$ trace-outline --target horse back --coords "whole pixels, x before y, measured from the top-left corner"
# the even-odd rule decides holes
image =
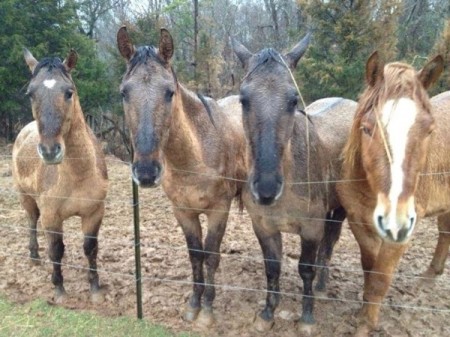
[[[330,169],[329,176],[330,183],[329,186],[329,196],[328,201],[332,209],[339,204],[336,190],[335,181],[340,179],[342,167],[342,152],[349,136],[353,120],[357,105],[355,101],[339,97],[331,97],[318,100],[306,107],[306,112],[310,117],[317,133],[327,154],[326,160]]]
[[[435,129],[431,135],[428,153],[424,170],[419,179],[419,185],[417,191],[417,201],[425,216],[429,216],[447,212],[450,210],[450,176],[448,172],[450,172],[450,156],[447,155],[448,149],[448,144],[450,144],[450,134],[448,131],[450,128],[450,91],[447,91],[431,98],[432,110],[432,114],[435,120]]]

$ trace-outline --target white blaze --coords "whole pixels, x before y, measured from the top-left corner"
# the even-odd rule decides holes
[[[384,226],[386,230],[390,230],[395,240],[401,225],[397,223],[397,211],[398,199],[403,188],[404,174],[402,166],[405,158],[407,141],[409,132],[415,121],[417,114],[417,108],[415,102],[408,98],[402,98],[397,100],[391,100],[387,101],[382,111],[381,121],[386,131],[386,139],[388,142],[391,153],[392,162],[390,166],[391,180],[391,185],[389,193],[390,209],[389,213],[386,218],[386,222]],[[385,211],[379,201],[377,207],[374,213],[375,218],[379,215],[384,215]],[[409,200],[408,204],[408,213],[414,213],[414,204],[413,200]],[[411,204],[413,209],[411,211]]]
[[[50,89],[52,89],[56,83],[56,80],[55,79],[51,79],[49,80],[44,80],[43,82],[44,86]]]

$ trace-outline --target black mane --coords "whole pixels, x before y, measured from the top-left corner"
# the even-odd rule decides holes
[[[54,69],[59,70],[67,77],[69,76],[68,72],[63,64],[61,59],[57,57],[45,57],[38,63],[33,72],[32,76],[35,77],[39,72],[42,68],[46,68],[50,72],[54,70]]]
[[[281,64],[285,67],[285,63],[282,57],[279,52],[272,48],[265,48],[255,55],[256,60],[255,64],[248,74],[249,75],[262,65],[266,63],[271,60],[272,60]]]
[[[139,46],[130,61],[130,66],[129,70],[130,72],[137,66],[146,63],[148,59],[152,59],[158,62],[161,65],[166,67],[167,63],[159,57],[154,46]]]

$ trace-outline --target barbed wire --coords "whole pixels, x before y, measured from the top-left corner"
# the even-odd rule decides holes
[[[336,179],[316,181],[302,181],[286,182],[286,185],[298,185],[319,184],[342,183],[350,183],[354,182],[367,181],[363,178],[358,178],[356,179]],[[183,169],[171,168],[173,171],[208,177],[246,183],[248,181],[245,179],[239,179],[231,177],[215,174],[201,172]],[[439,172],[425,172],[419,173],[419,176],[449,175],[450,175],[450,171],[441,171]],[[131,167],[132,164],[128,161],[125,161],[118,158],[108,158],[108,157],[104,160],[114,162],[121,163]],[[81,160],[89,158],[87,157],[75,157],[71,158],[66,156],[65,159],[72,160]],[[17,158],[32,159],[41,159],[37,156],[21,156]],[[8,158],[12,159],[12,155],[0,155],[0,157]]]
[[[299,298],[312,298],[316,300],[360,304],[374,304],[386,307],[423,311],[446,314],[450,313],[450,309],[440,309],[432,307],[418,306],[401,304],[381,303],[370,302],[361,300],[356,300],[345,298],[337,298],[311,295],[307,295],[299,293],[280,291],[271,291],[266,289],[262,289],[240,286],[236,285],[216,283],[214,284],[180,280],[154,276],[143,276],[140,281],[148,281],[166,283],[172,283],[180,285],[188,285],[192,286],[196,285],[207,286],[212,286],[216,288],[220,288],[225,290],[232,291],[256,292],[261,293],[275,293],[284,296]],[[132,278],[137,281],[134,273],[125,273],[106,270],[107,269],[95,269],[99,273],[100,273]],[[88,271],[93,269],[88,267],[79,265],[60,262],[62,263],[54,263],[66,268],[82,270]],[[30,258],[22,254],[17,254],[0,252],[4,256],[9,256],[15,258],[20,258],[22,261]],[[41,259],[40,262],[48,264],[54,264],[50,261]]]
[[[258,257],[249,255],[235,254],[231,254],[223,252],[215,252],[202,249],[195,249],[189,248],[184,245],[177,246],[171,245],[167,245],[159,243],[158,246],[145,244],[145,246],[142,241],[135,244],[133,241],[120,246],[133,248],[136,244],[142,247],[154,248],[158,250],[183,250],[193,252],[197,252],[205,254],[216,255],[236,258],[240,260],[258,262],[262,264],[264,261],[282,263],[287,260],[287,254],[281,260],[267,259],[260,255]],[[401,273],[397,270],[393,273],[384,273],[379,271],[365,270],[361,268],[353,269],[355,268],[344,268],[341,266],[330,266],[296,262],[296,264],[301,265],[332,270],[334,269],[343,272],[362,274],[363,273],[385,275],[398,278],[409,279],[435,280],[435,278],[405,273]],[[6,229],[13,233],[17,230],[30,231],[30,228],[24,226],[6,225],[0,224],[0,228]],[[43,229],[36,229],[36,233],[42,233],[61,234],[61,232]],[[78,233],[70,233],[70,236],[79,237],[81,234],[83,238],[99,238],[94,236],[83,235],[81,231]],[[413,258],[421,258],[422,256],[410,254],[410,252],[403,254]],[[441,276],[439,280],[446,280],[448,279]],[[65,237],[67,234],[67,230],[62,233]],[[450,285],[449,287],[440,287],[444,289],[450,289]],[[99,239],[100,242],[103,241]]]
[[[82,201],[103,202],[107,205],[124,204],[128,204],[131,208],[138,205],[145,206],[148,201],[141,201],[135,205],[131,199],[127,202],[123,201],[112,202],[107,196],[106,200],[86,198],[76,198],[64,196],[53,196],[47,195],[44,197],[48,198],[82,200]],[[205,208],[201,208],[182,206],[177,206],[171,205],[170,208],[185,211],[193,211],[201,213],[227,213],[230,215],[236,215],[241,216],[242,214],[239,210],[233,211],[223,209]],[[291,219],[302,221],[309,221],[335,223],[341,223],[343,221],[323,218],[316,218],[299,215],[295,213],[286,215]],[[18,195],[38,196],[38,194],[19,192],[14,189],[8,188],[0,188],[0,193],[7,192]],[[259,213],[259,215],[263,214],[264,218],[269,219],[284,219],[286,216],[267,214],[267,210]],[[372,223],[351,221],[346,222],[351,225],[364,226],[372,226]],[[446,231],[438,230],[438,233],[445,234],[450,234],[450,231]],[[243,214],[250,216],[247,212]]]
[[[421,276],[404,274],[398,273],[388,274],[375,271],[365,271],[361,269],[347,269],[336,266],[325,266],[313,264],[304,264],[320,268],[336,269],[342,272],[362,273],[363,272],[380,274],[394,276],[397,278],[416,279],[431,279]],[[168,249],[182,249],[210,254],[214,254],[236,257],[244,260],[271,261],[277,261],[275,260],[265,259],[262,257],[247,256],[217,252],[209,252],[204,250],[188,249],[184,246],[175,247],[168,245],[161,245],[155,249],[167,248]],[[60,196],[45,196],[55,198],[83,200],[97,202],[104,202],[110,204],[127,204],[131,207],[135,206],[131,200],[116,202],[112,200],[103,200],[84,198],[76,198]],[[228,290],[243,291],[266,292],[266,290],[223,284],[216,284],[213,286]],[[241,212],[231,212],[227,210],[219,209],[209,209],[175,206],[171,207],[175,209],[186,210],[192,210],[202,212],[224,212],[232,214],[241,215]],[[450,312],[450,309],[441,310],[439,309],[416,306],[384,304],[380,304],[392,307],[413,309],[438,312]],[[173,280],[165,278],[151,277],[143,277],[142,280],[148,280],[188,285],[194,285],[194,282],[187,281]],[[328,300],[334,300],[344,302],[361,303],[368,303],[363,301],[344,299],[334,299],[315,297],[319,300],[327,299]],[[8,227],[12,231],[16,229],[30,231],[29,227],[10,225],[0,225],[4,228]],[[5,192],[35,196],[36,194],[21,193],[12,189],[4,188],[0,188],[0,192]],[[324,221],[327,219],[319,218],[304,217],[295,215],[293,218],[314,221]],[[97,271],[122,276],[129,276],[134,277],[134,274],[126,274],[118,272],[113,272],[105,270],[99,270]],[[66,264],[61,265],[71,268],[89,270],[89,268],[81,266]],[[450,174],[450,172],[431,172],[427,173],[423,173],[420,175],[435,175]],[[305,295],[286,292],[278,292],[282,295],[301,297]],[[323,183],[336,182],[355,181],[353,180],[337,180],[335,181],[309,182],[312,183]],[[110,161],[122,163],[130,166],[130,163],[119,159]],[[265,214],[264,217],[277,218],[281,218],[282,216]],[[37,228],[36,231],[52,233],[60,233]],[[196,174],[203,174],[194,171],[180,170],[187,173]],[[231,178],[212,175],[209,176],[220,178],[234,180]],[[341,222],[329,218],[328,222]],[[353,223],[360,225],[371,225],[367,223]],[[439,231],[439,233],[449,234],[450,232],[446,231]],[[302,184],[308,182],[295,182],[291,184]],[[22,255],[16,255],[17,257],[26,258],[30,258]],[[145,206],[147,202],[140,202],[140,205]],[[0,210],[6,210],[11,211],[11,209],[0,208]],[[135,243],[128,243],[131,248]],[[298,280],[298,277],[292,277],[292,279]],[[68,235],[66,230],[63,235]],[[50,260],[45,263],[52,263]],[[85,237],[94,237],[92,236],[82,236]],[[81,158],[72,158],[74,160]],[[75,235],[73,232],[69,235]],[[137,244],[141,245],[141,241]],[[14,257],[14,254],[9,255]],[[127,180],[132,178],[128,177]]]

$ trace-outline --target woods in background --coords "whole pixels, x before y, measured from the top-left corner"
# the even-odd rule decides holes
[[[12,140],[20,128],[32,118],[28,100],[24,95],[29,75],[22,56],[22,47],[29,47],[38,58],[46,56],[65,55],[70,48],[76,49],[79,55],[79,64],[72,77],[76,82],[83,110],[93,118],[103,115],[115,121],[122,113],[118,86],[124,65],[118,54],[115,39],[118,28],[125,23],[137,44],[157,44],[160,27],[170,29],[177,46],[174,58],[174,67],[180,80],[192,89],[217,98],[236,93],[243,72],[233,54],[228,37],[232,34],[253,52],[265,47],[273,47],[281,51],[297,42],[309,31],[313,31],[313,40],[295,75],[307,104],[321,97],[340,96],[356,99],[362,87],[365,60],[376,49],[389,61],[404,60],[420,68],[429,56],[440,53],[444,56],[447,68],[439,83],[433,88],[433,94],[450,89],[450,2],[446,0],[250,0],[139,0],[44,0],[38,1],[4,0],[0,3],[0,111],[0,136]]]

